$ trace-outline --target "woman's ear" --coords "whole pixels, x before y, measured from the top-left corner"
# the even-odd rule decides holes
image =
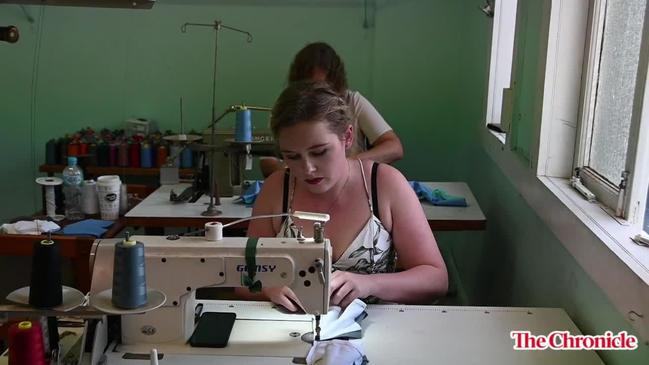
[[[343,140],[345,149],[348,150],[352,147],[354,140],[354,130],[352,125],[350,124],[345,131],[343,135]]]

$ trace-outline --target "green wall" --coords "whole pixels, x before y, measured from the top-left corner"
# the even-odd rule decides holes
[[[0,181],[0,188],[6,192],[0,211],[1,220],[34,212],[40,208],[39,188],[32,181],[38,176],[37,167],[44,162],[44,145],[47,140],[90,126],[96,129],[122,127],[125,120],[132,117],[143,117],[155,120],[161,129],[179,131],[179,98],[183,98],[185,128],[201,130],[210,123],[212,112],[212,77],[214,46],[214,32],[211,28],[193,27],[183,34],[180,29],[183,22],[210,23],[217,19],[230,26],[253,33],[253,43],[247,43],[245,35],[225,30],[219,32],[216,104],[217,115],[229,105],[242,102],[252,105],[270,106],[284,85],[289,64],[294,54],[308,42],[319,40],[330,42],[346,60],[351,86],[369,94],[371,48],[374,28],[363,29],[364,11],[359,1],[343,3],[316,2],[310,6],[291,1],[261,2],[248,2],[241,6],[215,6],[203,1],[188,1],[189,5],[178,5],[180,1],[159,1],[152,10],[138,10],[25,6],[35,21],[31,24],[17,5],[0,4],[0,24],[17,25],[22,37],[17,44],[0,43],[0,79],[3,87],[0,116],[4,129],[0,144],[5,157],[0,163],[0,170],[17,169],[14,178]],[[255,114],[255,128],[266,129],[268,114]],[[233,116],[222,121],[224,129],[233,125]]]
[[[374,99],[387,120],[394,125],[404,144],[406,158],[396,165],[412,179],[423,180],[454,180],[460,178],[463,162],[457,157],[467,147],[469,124],[459,119],[457,113],[461,109],[464,98],[457,79],[462,73],[458,60],[463,49],[461,37],[464,26],[474,18],[480,20],[479,12],[467,10],[461,1],[398,1],[380,8],[377,15],[374,79]],[[484,57],[474,60],[481,63],[488,59]]]
[[[178,97],[184,97],[186,123],[197,130],[209,122],[211,111],[211,71],[213,35],[208,29],[193,28],[185,35],[178,30],[183,22],[210,22],[217,18],[230,25],[250,31],[256,37],[250,45],[237,33],[221,32],[217,109],[243,101],[250,104],[270,105],[282,87],[290,58],[306,41],[323,40],[332,43],[345,59],[352,87],[367,95],[400,135],[406,148],[406,157],[396,165],[412,180],[464,180],[470,185],[488,219],[486,232],[448,232],[436,234],[447,260],[453,259],[460,275],[453,280],[460,284],[464,304],[563,307],[584,333],[601,334],[606,330],[634,332],[617,310],[529,206],[481,146],[492,21],[477,10],[484,0],[411,0],[370,2],[369,29],[363,28],[363,2],[311,1],[248,1],[240,5],[209,6],[207,1],[192,1],[193,6],[160,0],[151,11],[140,11],[38,7],[26,7],[37,21],[31,26],[18,6],[0,5],[0,24],[16,24],[21,30],[21,41],[15,45],[0,44],[0,91],[0,120],[4,128],[0,145],[5,157],[0,163],[2,170],[17,169],[13,177],[0,180],[3,195],[0,214],[3,219],[32,212],[40,206],[37,188],[32,183],[43,160],[45,140],[88,125],[98,128],[106,126],[118,127],[125,118],[140,116],[156,119],[163,128],[178,128]],[[519,66],[525,76],[516,108],[526,112],[515,132],[520,145],[519,153],[527,157],[533,145],[532,111],[538,101],[535,91],[541,81],[535,75],[538,62]],[[531,0],[521,0],[521,8],[529,18],[525,30],[526,55],[534,60],[540,49],[537,15],[544,5]],[[609,352],[600,354],[608,364],[646,364],[649,356],[646,345],[633,352]],[[265,122],[261,116],[255,124],[261,129]]]

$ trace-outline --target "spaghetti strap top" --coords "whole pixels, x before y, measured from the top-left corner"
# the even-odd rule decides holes
[[[390,272],[394,271],[395,251],[393,247],[391,234],[382,224],[374,207],[378,201],[377,197],[376,176],[378,164],[374,163],[372,171],[372,196],[370,196],[362,162],[358,159],[369,209],[371,214],[368,220],[362,229],[336,262],[332,265],[334,269],[366,274]],[[297,234],[297,230],[290,215],[283,221],[277,236],[295,238]],[[292,211],[293,195],[295,180],[293,180],[293,189],[288,188],[290,172],[286,171],[283,204],[286,212]]]

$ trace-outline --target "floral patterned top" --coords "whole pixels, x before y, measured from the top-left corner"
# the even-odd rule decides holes
[[[358,160],[362,175],[369,208],[371,215],[363,228],[336,262],[332,265],[335,270],[341,270],[364,274],[394,272],[395,252],[392,242],[391,233],[384,227],[373,208],[363,168],[362,161]],[[283,222],[276,237],[288,237],[293,238],[297,236],[297,229],[294,224],[292,219],[289,215]],[[293,197],[291,193],[288,205],[288,211],[291,211]]]

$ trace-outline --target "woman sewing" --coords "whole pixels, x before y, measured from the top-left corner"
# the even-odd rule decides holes
[[[417,197],[402,174],[389,165],[347,157],[346,151],[353,146],[355,135],[345,101],[327,83],[311,82],[298,82],[290,85],[282,92],[272,111],[271,128],[287,167],[284,171],[275,171],[266,181],[253,209],[253,215],[277,214],[294,210],[327,213],[332,217],[325,228],[332,245],[332,262],[335,270],[332,274],[330,304],[345,307],[355,299],[375,298],[382,301],[404,303],[426,303],[446,293],[448,282],[446,267]],[[251,220],[248,233],[252,237],[294,237],[294,226],[303,226],[305,236],[312,236],[312,224],[288,217],[283,218]],[[299,310],[299,300],[288,287],[263,289],[261,296],[292,311]],[[395,272],[395,260],[398,256],[401,271]]]

